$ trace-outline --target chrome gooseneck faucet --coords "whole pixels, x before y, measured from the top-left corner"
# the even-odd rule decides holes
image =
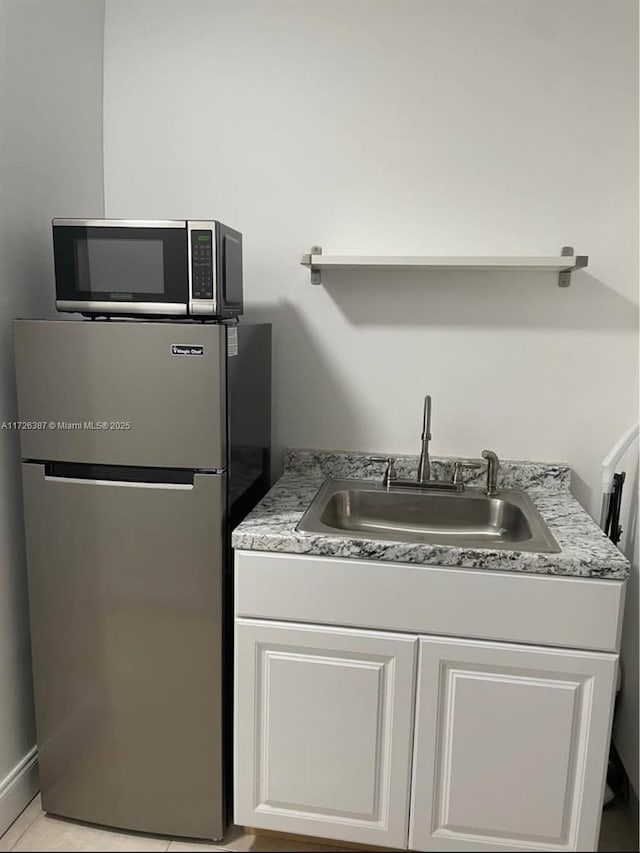
[[[426,395],[424,399],[423,424],[421,438],[421,451],[418,464],[417,477],[417,482],[424,483],[430,480],[429,442],[431,439],[431,405],[432,401],[430,395]]]

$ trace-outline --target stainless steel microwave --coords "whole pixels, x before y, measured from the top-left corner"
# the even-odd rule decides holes
[[[242,237],[240,233],[217,221],[174,220],[56,219],[52,220],[57,311],[78,312],[88,316],[189,316],[201,319],[228,319],[243,313]]]

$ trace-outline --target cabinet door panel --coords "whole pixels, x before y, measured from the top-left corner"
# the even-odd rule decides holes
[[[236,620],[236,778],[235,823],[261,828],[374,844],[406,847],[412,739],[416,638],[401,635],[247,620]]]
[[[499,850],[512,849],[595,850],[598,836],[617,659],[614,655],[421,637],[410,846],[418,850]]]

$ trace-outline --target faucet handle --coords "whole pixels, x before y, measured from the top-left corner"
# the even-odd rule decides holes
[[[387,457],[383,456],[369,456],[369,462],[386,462],[387,466],[383,476],[383,485],[385,488],[389,488],[391,481],[397,478],[397,474],[395,466],[395,458],[390,456]]]
[[[482,450],[482,457],[487,460],[487,484],[486,493],[489,497],[498,494],[497,482],[499,469],[500,465],[500,461],[497,455],[493,450]]]
[[[454,472],[452,480],[453,483],[463,489],[465,484],[463,474],[464,469],[472,470],[473,469],[477,469],[481,467],[481,463],[470,460],[455,460],[454,465]]]

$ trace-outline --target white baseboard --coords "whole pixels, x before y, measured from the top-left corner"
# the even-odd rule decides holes
[[[10,772],[5,778],[0,780],[0,837],[39,791],[37,747],[34,746]]]

